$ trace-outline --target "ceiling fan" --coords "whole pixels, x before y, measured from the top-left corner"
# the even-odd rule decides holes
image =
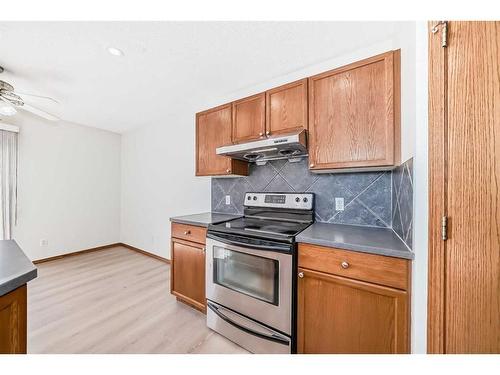
[[[14,116],[19,108],[34,114],[49,121],[59,121],[60,118],[36,107],[26,103],[24,97],[33,97],[47,100],[58,103],[55,99],[45,96],[30,94],[19,92],[10,84],[0,79],[0,115],[7,116]],[[4,69],[0,66],[0,74]]]

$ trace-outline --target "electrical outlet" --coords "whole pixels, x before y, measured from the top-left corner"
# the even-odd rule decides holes
[[[40,239],[40,242],[39,243],[41,247],[44,247],[48,245],[48,240],[46,239]]]
[[[335,210],[338,211],[344,211],[344,198],[340,197],[336,197],[335,200]]]
[[[225,203],[226,205],[230,205],[231,201],[230,203],[231,200],[230,197],[231,199],[230,195],[226,195],[225,198]]]

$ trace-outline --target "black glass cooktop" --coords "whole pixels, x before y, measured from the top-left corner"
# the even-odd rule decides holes
[[[310,223],[300,223],[276,220],[263,219],[248,217],[241,218],[210,226],[210,229],[216,230],[220,232],[231,233],[235,233],[265,237],[268,235],[272,236],[293,237],[310,225]]]

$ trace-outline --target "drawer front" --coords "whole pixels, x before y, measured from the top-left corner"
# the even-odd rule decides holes
[[[171,230],[171,236],[177,238],[204,244],[206,243],[206,236],[207,228],[198,226],[176,223],[172,223]]]
[[[299,256],[298,263],[299,267],[369,282],[405,290],[409,289],[409,261],[407,260],[377,255],[356,252],[307,244],[299,244]]]

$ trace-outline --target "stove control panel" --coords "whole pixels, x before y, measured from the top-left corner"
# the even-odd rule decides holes
[[[248,207],[262,207],[283,208],[307,210],[311,210],[313,206],[314,194],[312,193],[254,193],[248,192],[245,196],[245,200],[244,205]]]

